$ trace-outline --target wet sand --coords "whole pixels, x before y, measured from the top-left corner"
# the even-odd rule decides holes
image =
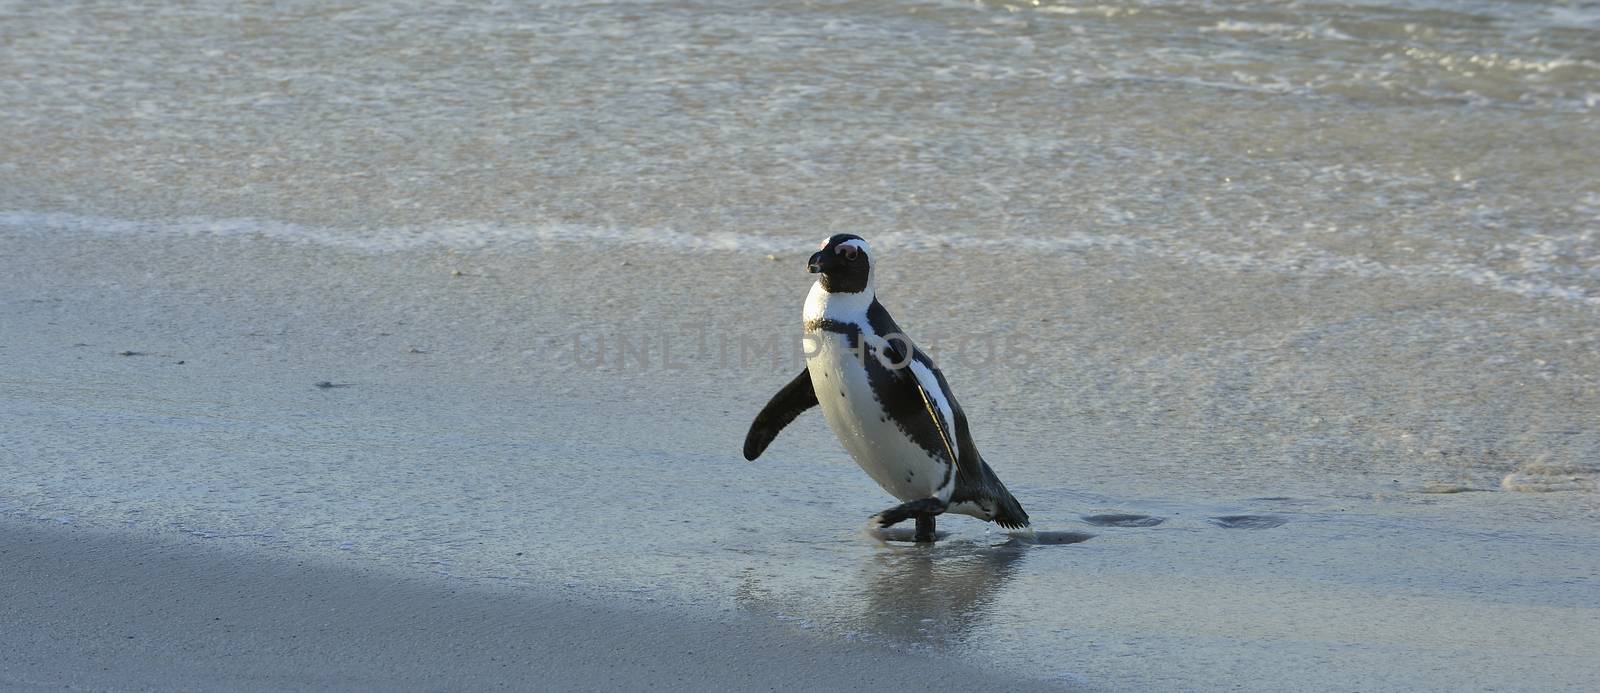
[[[601,690],[925,690],[948,686],[992,690],[1038,690],[1040,685],[944,661],[857,643],[841,643],[748,615],[691,613],[486,587],[318,561],[246,555],[191,540],[159,540],[0,517],[0,620],[0,688],[7,690]]]
[[[932,549],[879,542],[861,531],[867,516],[891,502],[841,454],[818,417],[801,417],[757,464],[738,455],[748,417],[787,375],[780,363],[727,364],[651,352],[652,364],[574,363],[573,345],[667,320],[771,318],[774,336],[786,334],[785,308],[805,286],[799,258],[734,251],[686,285],[672,280],[701,255],[653,245],[553,242],[460,250],[442,246],[384,252],[256,237],[11,230],[0,239],[18,269],[0,278],[5,334],[0,514],[91,532],[55,536],[67,552],[82,535],[101,543],[79,555],[141,556],[147,546],[179,546],[233,576],[310,564],[357,578],[307,577],[306,593],[362,591],[353,585],[382,573],[534,606],[577,602],[599,612],[644,613],[645,624],[755,618],[761,641],[819,637],[817,669],[859,646],[936,666],[968,667],[1037,684],[1169,690],[1226,687],[1266,690],[1469,688],[1589,689],[1597,677],[1596,494],[1581,489],[1528,493],[1424,485],[1422,478],[1307,468],[1290,477],[1267,465],[1220,466],[1191,441],[1127,431],[1122,439],[1011,416],[1000,392],[1041,409],[1059,395],[1010,378],[1038,370],[968,367],[953,375],[989,457],[1042,529],[1072,543],[1020,544],[984,523],[957,517],[940,523],[947,537]],[[114,581],[196,594],[233,589],[190,573],[134,573]],[[84,644],[112,634],[87,611],[40,620],[38,633],[76,633]],[[75,681],[84,660],[63,650],[24,649],[57,673],[32,680],[42,685]],[[321,671],[323,659],[263,661],[262,682]],[[441,602],[436,621],[407,622],[441,643],[451,639],[455,606]],[[155,676],[136,648],[96,676]],[[78,569],[46,563],[19,578],[36,589]],[[630,649],[626,640],[607,641],[648,668],[668,636]],[[160,630],[177,611],[155,605],[124,620]],[[99,599],[108,582],[68,582],[69,601]],[[505,639],[546,637],[499,620]],[[408,658],[410,636],[374,648]],[[377,688],[411,674],[371,668]],[[897,263],[934,263],[932,255],[907,252]],[[574,256],[605,272],[571,271]],[[264,639],[290,625],[262,623]],[[1074,273],[1094,283],[1090,262]]]

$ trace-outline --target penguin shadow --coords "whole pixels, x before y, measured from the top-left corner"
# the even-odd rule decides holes
[[[861,594],[866,598],[857,625],[864,631],[903,641],[938,644],[956,641],[986,620],[998,594],[1013,580],[1028,551],[1025,545],[1013,542],[996,545],[979,544],[965,539],[906,548],[893,545],[868,557],[860,569]]]
[[[1097,536],[1091,533],[1061,530],[1038,530],[1030,528],[1008,532],[1009,540],[1001,546],[1026,546],[1061,545],[1081,543]],[[909,544],[914,548],[929,550],[935,548],[945,541],[950,533],[942,531],[935,531],[935,544],[918,544],[914,542],[915,528],[897,527],[887,528],[868,527],[866,531],[868,536],[886,545]]]
[[[902,525],[885,528],[870,526],[866,529],[867,536],[885,543],[891,542],[914,543],[915,527]],[[935,530],[935,543],[944,541],[951,533],[941,530]]]
[[[1097,535],[1091,533],[1063,530],[1033,530],[1026,532],[1013,532],[1009,543],[1015,545],[1034,545],[1039,546],[1075,544],[1085,542]]]

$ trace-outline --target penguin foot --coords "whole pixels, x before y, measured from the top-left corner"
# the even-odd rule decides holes
[[[915,518],[917,526],[914,541],[920,543],[930,543],[936,540],[935,517],[947,510],[947,504],[936,498],[927,498],[906,502],[875,515],[873,519],[877,527],[886,528],[905,520]]]

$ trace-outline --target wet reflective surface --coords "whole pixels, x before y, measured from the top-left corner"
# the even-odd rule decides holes
[[[177,534],[273,555],[315,555],[482,584],[757,613],[828,638],[870,639],[1072,685],[1143,690],[1258,688],[1590,689],[1598,641],[1600,378],[1600,14],[1583,2],[1420,2],[858,3],[246,4],[241,9],[7,4],[0,13],[0,362],[0,512],[53,522]],[[749,418],[800,366],[793,353],[810,249],[838,230],[863,234],[886,259],[878,282],[899,323],[944,366],[987,458],[1037,521],[1031,540],[951,517],[931,548],[865,533],[866,518],[892,503],[844,456],[817,415],[803,416],[753,465],[737,454]]]

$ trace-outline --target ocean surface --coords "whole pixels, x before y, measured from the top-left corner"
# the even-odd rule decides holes
[[[0,3],[0,449],[0,512],[89,526],[187,534],[256,551],[305,552],[471,581],[755,612],[827,636],[887,642],[1075,685],[1119,689],[1594,688],[1600,620],[1600,12],[1597,2],[1182,2]],[[851,464],[815,413],[801,419],[754,465],[738,455],[747,421],[793,375],[807,254],[832,232],[859,233],[881,254],[880,298],[945,369],[986,456],[1041,526],[1070,545],[1025,545],[974,521],[946,519],[947,541],[930,551],[874,541],[861,527],[891,501]]]

